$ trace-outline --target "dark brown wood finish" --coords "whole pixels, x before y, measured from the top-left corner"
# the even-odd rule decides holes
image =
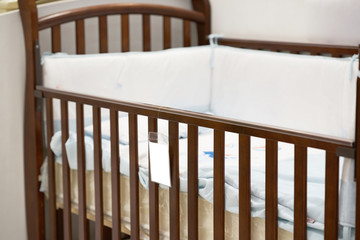
[[[129,39],[130,38],[129,31],[129,18],[128,14],[122,14],[121,17],[121,38],[122,48],[122,52],[127,52],[130,50]]]
[[[213,168],[214,174],[214,212],[213,216],[214,232],[214,239],[225,239],[225,132],[221,130],[215,129],[214,132],[214,170]]]
[[[278,240],[278,213],[277,209],[278,205],[278,196],[277,192],[278,186],[278,162],[277,164],[278,158],[278,143],[275,141],[266,139],[266,144],[266,188],[265,215],[266,213],[265,222],[265,234],[266,240]]]
[[[320,44],[311,44],[295,43],[281,42],[261,41],[247,40],[237,39],[221,38],[219,40],[219,44],[224,45],[242,48],[256,49],[260,49],[276,51],[289,51],[293,53],[297,53],[306,52],[310,53],[314,55],[326,54],[330,54],[335,57],[338,56],[349,55],[353,55],[358,53],[358,48],[351,46],[330,45]]]
[[[152,4],[128,3],[123,3],[119,4],[106,4],[94,6],[79,8],[67,11],[59,12],[58,13],[42,17],[39,20],[39,29],[41,30],[57,25],[64,23],[86,18],[96,17],[104,15],[125,14],[143,14],[160,15],[173,17],[180,18],[192,21],[199,23],[204,24],[206,20],[204,16],[201,12],[194,11],[178,8],[167,6]]]
[[[84,130],[84,108],[82,104],[76,103],[76,118],[77,126],[76,124],[77,132],[77,153],[78,175],[78,192],[79,196],[78,203],[78,232],[79,234],[78,239],[83,240],[88,239],[88,225],[86,213],[86,181],[85,176],[86,176],[85,153]]]
[[[120,167],[119,137],[119,133],[118,112],[110,109],[110,117],[111,139],[111,178],[112,200],[112,240],[121,240],[121,213],[120,190]]]
[[[94,182],[95,188],[95,239],[100,240],[104,239],[103,236],[104,232],[103,217],[103,201],[102,166],[102,161],[101,138],[101,108],[94,106],[93,109],[93,129],[94,151],[94,166],[95,184]]]
[[[183,23],[183,37],[184,47],[188,47],[191,46],[191,28],[190,21],[186,20],[184,20]]]
[[[64,232],[64,240],[72,240],[71,217],[71,207],[70,190],[71,192],[70,185],[70,171],[66,151],[65,144],[68,139],[69,135],[68,118],[68,102],[64,100],[61,100],[61,121],[62,143],[62,160],[63,182],[63,204],[64,208],[63,212],[64,216],[63,220]]]
[[[55,240],[57,232],[56,219],[56,197],[55,174],[55,162],[54,155],[50,148],[51,137],[52,137],[54,133],[53,120],[53,103],[52,99],[46,99],[46,119],[47,133],[46,131],[47,139],[47,146],[48,168],[48,180],[49,202],[49,234],[50,239]]]
[[[356,93],[357,91],[356,106],[356,121],[355,144],[354,144],[356,149],[355,162],[355,177],[358,181],[359,177],[360,171],[360,164],[357,162],[360,161],[360,85],[359,83],[360,79],[358,76],[357,88]],[[356,206],[355,227],[355,234],[356,240],[360,240],[360,188],[360,184],[356,184]],[[358,47],[358,54],[360,54],[360,44]],[[358,68],[360,69],[360,60]]]
[[[180,218],[179,195],[180,186],[179,179],[179,126],[178,122],[169,121],[169,145],[171,173],[171,187],[169,191],[169,197],[170,219],[170,240],[180,240],[180,221],[179,216]]]
[[[51,28],[52,44],[52,51],[53,53],[60,52],[61,50],[61,30],[60,25],[56,25]]]
[[[251,168],[250,153],[251,155],[250,146],[251,148],[250,136],[243,135],[239,135],[239,214],[239,236],[242,236],[242,239],[247,240],[251,240]]]
[[[24,146],[24,174],[26,214],[26,219],[27,235],[30,240],[37,239],[35,240],[43,239],[45,235],[44,208],[44,197],[43,193],[39,192],[40,185],[38,178],[43,160],[42,139],[42,118],[41,109],[36,108],[36,100],[34,96],[34,91],[36,83],[35,71],[36,67],[35,56],[35,45],[39,38],[38,31],[38,15],[35,1],[18,0],[23,28],[26,58],[26,79],[24,105],[24,138],[23,142]]]
[[[143,51],[150,51],[151,49],[151,44],[150,21],[150,15],[148,14],[143,14],[142,18],[143,32]]]
[[[131,238],[136,240],[140,238],[139,233],[140,229],[139,220],[139,190],[138,167],[138,121],[137,115],[133,113],[129,113],[129,140],[130,162],[130,199],[131,205],[130,203],[131,225]]]
[[[198,239],[198,127],[194,125],[188,125],[188,238],[194,240]]]
[[[163,19],[163,47],[164,49],[168,49],[171,48],[171,18],[167,16],[164,16]]]
[[[107,53],[108,51],[108,30],[107,21],[107,17],[106,15],[104,16],[100,16],[99,19],[99,43],[100,43],[99,47],[100,53]]]
[[[201,12],[204,16],[204,21],[203,23],[197,22],[198,39],[199,45],[204,45],[208,43],[207,37],[211,32],[211,18],[210,13],[211,15],[211,9],[210,4],[208,0],[192,0],[192,4],[195,11]]]
[[[302,146],[296,145],[295,148],[294,173],[295,188],[294,189],[294,239],[297,240],[301,239],[306,240],[307,236],[306,232],[307,228],[307,168],[307,148]]]
[[[76,21],[76,50],[77,54],[85,54],[85,27],[84,20],[82,19],[80,19]]]
[[[325,184],[325,221],[324,240],[334,240],[338,239],[338,198],[339,188],[338,190],[339,182],[339,159],[335,153],[330,152],[326,152],[326,161]]]
[[[149,208],[150,214],[149,218],[150,226],[150,239],[153,240],[158,240],[159,238],[159,201],[158,184],[154,182],[150,181],[149,182]],[[156,132],[158,131],[157,120],[156,118],[148,118],[148,131],[151,132]],[[149,168],[149,174],[151,180],[151,176],[150,167]],[[150,157],[149,159],[148,166],[151,166],[150,165]]]

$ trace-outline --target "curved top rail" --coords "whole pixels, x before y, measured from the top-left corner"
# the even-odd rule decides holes
[[[154,4],[126,3],[120,3],[118,4],[106,4],[80,8],[63,11],[52,14],[39,18],[39,30],[41,30],[60,24],[81,19],[94,17],[107,15],[122,14],[143,14],[160,15],[173,17],[180,18],[192,21],[199,23],[205,23],[205,17],[203,13],[195,11],[179,8],[173,7]]]

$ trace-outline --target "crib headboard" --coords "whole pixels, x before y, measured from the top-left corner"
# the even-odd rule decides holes
[[[34,90],[37,85],[41,84],[41,78],[39,62],[40,57],[39,36],[39,31],[46,29],[51,29],[51,44],[52,52],[61,52],[61,24],[71,22],[75,22],[76,30],[76,54],[85,54],[85,33],[84,20],[88,18],[98,18],[99,28],[99,52],[104,53],[108,52],[108,30],[107,16],[112,15],[121,15],[121,51],[126,52],[130,50],[129,19],[129,15],[134,14],[140,14],[142,18],[143,51],[151,51],[151,39],[150,16],[153,15],[163,16],[163,49],[171,48],[171,18],[177,18],[183,20],[183,40],[184,46],[191,46],[191,22],[195,23],[197,27],[198,42],[199,46],[207,43],[206,37],[210,32],[210,6],[208,0],[192,0],[193,10],[184,9],[173,7],[153,4],[125,3],[108,4],[86,7],[59,12],[39,18],[35,0],[18,0],[23,26],[25,40],[26,54],[26,81],[25,104],[24,135],[24,152],[25,186],[27,229],[29,239],[43,239],[45,234],[44,213],[44,195],[39,192],[40,182],[39,183],[40,167],[43,161],[43,149],[41,144],[43,140],[42,121],[42,102],[34,96]]]

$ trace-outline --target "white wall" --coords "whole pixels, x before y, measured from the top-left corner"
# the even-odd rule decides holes
[[[360,1],[356,0],[220,0],[210,0],[212,7],[213,32],[217,33],[221,33],[226,37],[233,37],[238,38],[281,41],[310,42],[333,44],[353,45],[357,46],[360,42],[360,32],[359,28],[360,18]]]
[[[212,6],[212,14],[213,32],[220,33],[227,37],[235,37],[259,39],[305,42],[332,43],[357,45],[360,41],[360,30],[357,29],[360,22],[360,1],[356,0],[223,0],[211,0]],[[23,114],[25,62],[23,38],[19,13],[17,11],[0,15],[0,137],[0,232],[0,239],[26,239],[24,199],[23,155]],[[104,2],[100,0],[75,0],[51,4],[41,7],[40,15],[45,15],[56,9],[63,10],[75,6]],[[146,2],[162,3],[182,7],[190,7],[190,0],[149,0]],[[64,49],[70,52],[75,50],[72,41],[66,39]],[[131,48],[136,49],[142,45],[139,38]],[[111,43],[110,50],[116,51],[121,46]],[[155,40],[153,46],[156,50],[162,46]],[[180,44],[177,40],[173,38],[175,47]],[[43,50],[47,50],[49,46],[43,45]],[[133,39],[137,39],[137,34],[133,33]],[[73,26],[66,26],[70,32]],[[161,35],[157,36],[161,40]]]
[[[24,81],[25,73],[25,57],[21,23],[19,14],[15,13],[6,13],[0,15],[0,195],[0,239],[26,239],[25,222],[24,188],[23,159],[23,113],[24,91],[25,85]]]

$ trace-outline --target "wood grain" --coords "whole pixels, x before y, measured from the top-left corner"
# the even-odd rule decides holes
[[[78,197],[79,195],[78,204],[78,212],[79,210],[78,219],[78,229],[79,237],[78,235],[79,240],[83,240],[88,239],[88,224],[86,215],[87,211],[86,198],[86,181],[85,176],[86,176],[85,153],[84,130],[84,108],[82,104],[76,103],[76,113],[77,145],[77,155],[78,173],[77,171],[78,177]]]
[[[307,148],[299,145],[295,145],[295,149],[294,172],[294,182],[295,180],[294,187],[294,239],[297,240],[303,239],[306,240],[307,238],[307,178]]]
[[[121,15],[121,38],[122,48],[122,52],[127,52],[130,50],[129,39],[130,38],[129,31],[129,18],[128,14],[125,14]]]
[[[198,239],[198,126],[192,125],[188,125],[188,235],[189,239],[194,239],[194,240]]]
[[[56,197],[55,174],[55,162],[54,155],[50,147],[51,139],[54,133],[53,120],[53,102],[51,98],[47,98],[46,101],[46,125],[47,129],[46,133],[47,137],[47,146],[48,168],[48,178],[49,210],[49,236],[51,240],[55,240],[57,238],[56,207]]]
[[[85,27],[84,20],[82,19],[78,19],[80,20],[76,20],[76,50],[77,54],[85,54]]]
[[[103,190],[102,167],[102,159],[101,136],[101,109],[98,107],[93,107],[93,130],[94,152],[94,160],[95,190],[95,240],[103,240],[104,229],[103,220],[104,222],[103,211]]]
[[[121,218],[120,213],[121,215],[120,188],[120,169],[119,134],[119,121],[118,112],[110,109],[110,118],[111,140],[110,138],[111,144],[111,175],[112,209],[112,240],[121,240]]]
[[[150,225],[150,239],[153,240],[158,240],[159,238],[159,187],[157,183],[150,180],[149,183],[149,209],[150,217],[149,215]],[[148,118],[148,129],[149,133],[152,132],[156,132],[158,131],[158,127],[157,120],[156,118]],[[149,176],[151,180],[151,172],[149,167]],[[150,157],[149,159],[148,166],[150,166]]]
[[[164,16],[163,19],[163,43],[164,49],[168,49],[171,48],[171,18],[167,16]]]
[[[63,203],[64,207],[63,212],[64,239],[65,240],[72,240],[71,215],[71,207],[70,190],[71,192],[70,185],[70,172],[69,165],[66,152],[65,144],[68,139],[69,135],[68,118],[68,102],[61,99],[61,121],[62,143],[62,160],[63,182]]]
[[[225,161],[225,135],[224,131],[219,130],[215,129],[214,132],[214,192],[214,212],[213,216],[214,230],[214,239],[225,239]]]
[[[139,220],[139,189],[138,166],[138,119],[136,114],[129,113],[129,139],[130,161],[130,199],[131,203],[130,204],[131,226],[131,239],[139,239],[139,233],[140,229]]]
[[[339,190],[338,188],[339,184],[339,159],[335,153],[326,152],[326,156],[325,187],[325,221],[324,240],[333,240],[338,239],[338,215],[339,195],[338,197]]]
[[[180,186],[179,179],[179,126],[178,122],[169,121],[169,145],[171,173],[171,187],[169,191],[169,196],[170,218],[170,240],[180,240],[180,221],[179,216],[180,218],[179,195]]]
[[[250,150],[250,136],[244,135],[239,135],[239,214],[239,236],[242,236],[242,239],[247,240],[251,240],[251,173]]]
[[[142,23],[143,29],[143,51],[150,51],[151,49],[151,40],[150,19],[150,15],[148,14],[143,14],[142,19],[143,25]]]
[[[278,145],[277,141],[270,140],[266,139],[266,181],[265,185],[266,189],[266,194],[265,199],[266,197],[265,208],[265,234],[266,240],[277,240],[278,238],[278,178]]]

